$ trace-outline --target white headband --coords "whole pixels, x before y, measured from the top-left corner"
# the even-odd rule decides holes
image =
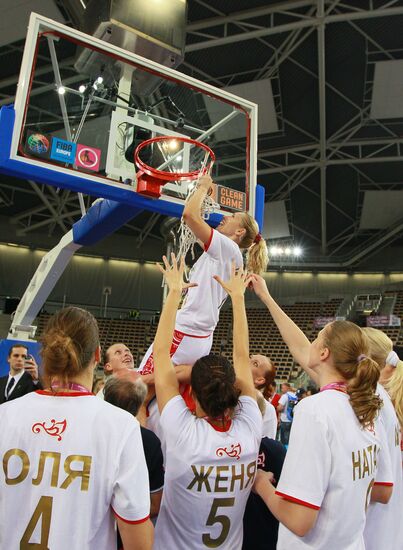
[[[388,364],[394,367],[396,367],[400,359],[399,358],[399,357],[395,351],[391,351],[388,355],[386,359],[386,364]]]

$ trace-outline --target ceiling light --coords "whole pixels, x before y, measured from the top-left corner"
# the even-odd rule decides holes
[[[168,149],[171,151],[176,151],[178,149],[179,145],[178,141],[175,139],[171,139],[173,140],[168,141]]]
[[[57,90],[57,91],[60,95],[64,95],[66,90],[65,89],[63,86],[59,86]]]
[[[86,89],[86,86],[83,84],[79,86],[79,91],[80,93],[84,93]]]

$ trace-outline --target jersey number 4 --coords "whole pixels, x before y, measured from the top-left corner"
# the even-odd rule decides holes
[[[230,498],[217,498],[213,500],[212,506],[209,515],[207,519],[206,526],[211,526],[218,523],[221,524],[222,528],[218,537],[212,538],[209,533],[204,533],[202,536],[202,540],[205,547],[212,548],[217,548],[222,545],[228,536],[231,524],[229,517],[223,514],[219,515],[217,513],[219,507],[233,507],[235,502],[235,497]]]
[[[48,545],[52,510],[53,498],[48,496],[42,496],[39,501],[31,518],[20,542],[20,550],[49,550]],[[40,543],[29,542],[35,530],[36,525],[41,521]]]

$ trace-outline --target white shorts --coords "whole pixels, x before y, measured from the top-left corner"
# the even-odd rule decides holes
[[[170,354],[174,365],[192,365],[199,359],[209,354],[210,353],[213,341],[213,334],[206,336],[195,336],[186,334],[175,329]],[[145,375],[153,373],[154,371],[153,344],[152,344],[147,351],[139,367],[138,371]]]

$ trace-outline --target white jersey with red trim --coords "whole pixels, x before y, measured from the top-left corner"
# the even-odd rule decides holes
[[[280,524],[277,550],[365,550],[363,535],[367,509],[370,499],[372,486],[376,482],[393,485],[393,479],[385,432],[381,422],[377,420],[373,430],[362,429],[349,402],[348,394],[339,391],[327,390],[302,400],[295,409],[289,445],[281,476],[276,490],[277,494],[288,500],[319,510],[315,525],[306,536],[299,537]]]
[[[401,441],[400,428],[399,422],[390,397],[385,389],[379,383],[377,386],[377,392],[383,401],[383,406],[380,412],[380,419],[385,428],[392,466],[392,473],[394,482],[392,495],[388,503],[384,504],[372,502],[369,506],[367,512],[367,519],[364,534],[365,546],[366,550],[403,550],[403,486],[400,445]]]
[[[35,392],[0,406],[0,424],[1,428],[0,455],[4,470],[0,483],[0,549],[28,548],[32,547],[65,550],[76,548],[88,550],[109,550],[116,547],[116,530],[114,513],[128,523],[138,523],[147,520],[150,508],[148,477],[139,424],[130,414],[101,400],[90,394],[72,393],[55,396],[44,392]]]
[[[254,481],[262,427],[262,417],[256,403],[251,397],[240,397],[240,405],[227,431],[218,431],[207,420],[193,416],[181,396],[176,396],[169,401],[162,411],[160,422],[165,434],[166,450],[166,467],[163,498],[155,532],[154,550],[187,550],[195,548],[217,548],[229,550],[237,550],[241,549],[243,536],[242,520],[247,499]]]
[[[201,336],[209,334],[213,332],[218,322],[220,308],[226,299],[227,294],[220,284],[213,279],[213,275],[218,275],[224,280],[228,280],[230,276],[232,261],[235,261],[236,268],[242,267],[243,263],[242,254],[237,244],[228,237],[212,229],[210,242],[205,245],[205,251],[192,268],[190,276],[190,281],[199,285],[197,287],[189,288],[183,305],[177,314],[175,328],[185,334]]]
[[[278,424],[276,411],[273,405],[265,399],[266,405],[265,412],[263,417],[262,432],[262,438],[267,437],[271,439],[276,439],[277,429]]]

